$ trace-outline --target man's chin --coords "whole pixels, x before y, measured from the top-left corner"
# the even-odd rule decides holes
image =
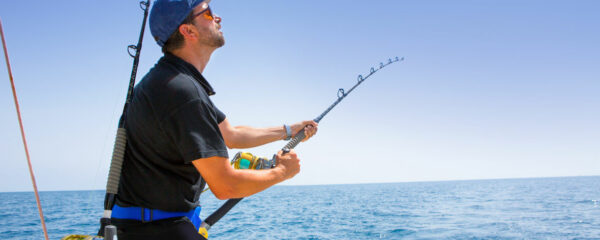
[[[225,41],[224,37],[220,36],[222,37],[218,39],[215,42],[215,46],[217,47],[221,47],[225,45]]]

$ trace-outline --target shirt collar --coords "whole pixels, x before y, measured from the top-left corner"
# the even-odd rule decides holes
[[[204,89],[209,96],[215,95],[215,93],[212,87],[199,71],[191,64],[173,54],[166,52],[163,59],[168,62],[174,65],[177,69],[186,73],[193,77]]]

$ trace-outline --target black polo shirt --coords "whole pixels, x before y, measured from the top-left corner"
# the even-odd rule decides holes
[[[135,206],[168,211],[187,211],[199,205],[199,196],[206,183],[191,162],[196,159],[217,156],[228,158],[227,148],[218,126],[226,117],[208,98],[215,93],[210,85],[194,66],[171,54],[165,54],[141,81],[136,86],[124,119],[127,132],[127,144],[117,199],[117,204],[124,207]]]

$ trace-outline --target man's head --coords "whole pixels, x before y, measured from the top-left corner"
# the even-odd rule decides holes
[[[185,40],[196,41],[209,47],[214,47],[215,49],[224,45],[224,39],[222,33],[219,31],[220,27],[221,18],[214,15],[208,4],[211,0],[156,0],[150,14],[150,28],[153,36],[164,52],[171,52],[182,47]]]

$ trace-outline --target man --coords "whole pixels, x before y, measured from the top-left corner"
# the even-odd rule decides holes
[[[308,139],[317,132],[317,123],[309,120],[283,127],[257,128],[242,126],[234,127],[209,98],[214,92],[207,80],[201,75],[213,51],[225,44],[221,30],[221,18],[214,15],[208,5],[211,0],[157,0],[150,13],[150,28],[153,36],[165,54],[134,89],[133,97],[124,118],[128,140],[116,202],[112,215],[112,223],[118,226],[118,239],[205,239],[198,234],[199,216],[199,195],[207,183],[214,195],[220,199],[240,198],[252,195],[296,175],[300,171],[299,159],[293,150],[287,154],[277,153],[277,167],[267,170],[236,170],[229,165],[227,148],[249,148],[279,140],[288,139],[304,128]]]

